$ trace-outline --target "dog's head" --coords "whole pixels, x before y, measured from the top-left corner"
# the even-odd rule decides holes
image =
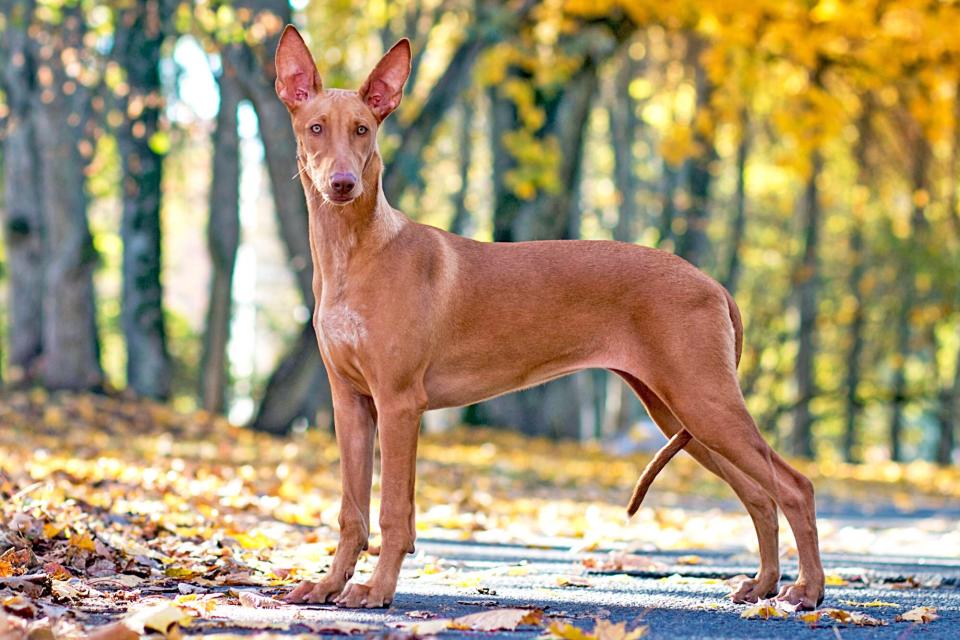
[[[292,25],[288,25],[282,34],[276,53],[276,92],[289,110],[300,153],[301,168],[327,202],[342,205],[350,203],[362,194],[364,169],[377,150],[376,137],[379,125],[399,104],[410,69],[411,53],[409,41],[401,38],[382,58],[358,90],[324,89],[313,58],[300,34]]]

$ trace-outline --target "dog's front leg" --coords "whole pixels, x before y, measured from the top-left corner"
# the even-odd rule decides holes
[[[368,584],[351,583],[335,601],[339,606],[372,608],[389,606],[393,600],[402,563],[406,554],[414,552],[415,532],[415,515],[414,494],[417,444],[422,407],[394,402],[387,405],[377,404],[379,437],[381,454],[381,496],[380,521],[382,544],[378,564]]]
[[[304,581],[286,596],[285,601],[295,603],[323,603],[340,594],[353,574],[360,553],[367,545],[369,533],[369,513],[372,477],[375,426],[372,400],[340,385],[331,377],[331,387],[333,398],[336,436],[340,453],[340,469],[342,488],[341,507],[339,517],[340,537],[331,566],[327,574],[317,583]]]

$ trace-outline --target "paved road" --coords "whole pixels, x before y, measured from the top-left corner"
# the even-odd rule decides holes
[[[330,606],[300,607],[295,614],[305,620],[346,620],[388,625],[412,621],[409,612],[428,611],[447,618],[481,611],[492,606],[545,606],[547,614],[590,630],[596,616],[648,626],[650,638],[889,638],[960,639],[960,560],[914,557],[825,555],[827,572],[848,579],[849,586],[829,586],[823,606],[863,611],[891,623],[886,628],[838,627],[825,623],[814,629],[798,620],[741,620],[743,608],[726,600],[729,589],[720,579],[754,571],[755,557],[741,552],[695,552],[702,561],[695,565],[677,563],[684,553],[644,553],[664,566],[634,575],[587,572],[590,587],[559,586],[558,577],[582,573],[584,555],[604,556],[601,551],[585,554],[562,549],[419,540],[418,555],[407,561],[394,607],[384,611],[361,612],[340,610]],[[291,609],[255,610],[229,607],[229,616],[235,620],[291,621]],[[895,615],[919,605],[935,606],[941,619],[924,626],[893,622]],[[495,636],[523,640],[536,637],[544,630],[529,627]],[[866,602],[876,600],[897,603],[901,607],[859,608],[844,601]],[[495,637],[474,632],[444,631],[440,637]],[[925,586],[904,588],[896,583],[912,580]],[[794,575],[797,566],[786,564],[784,576]],[[290,632],[307,630],[295,624]]]

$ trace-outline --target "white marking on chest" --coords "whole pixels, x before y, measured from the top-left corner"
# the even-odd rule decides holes
[[[321,327],[324,341],[333,344],[345,344],[356,348],[360,341],[368,335],[363,319],[356,311],[345,305],[340,305],[323,310],[321,318]]]

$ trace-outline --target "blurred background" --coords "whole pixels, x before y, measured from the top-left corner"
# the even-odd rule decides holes
[[[287,112],[274,93],[273,51],[283,25],[297,23],[310,44],[327,87],[357,87],[382,53],[401,36],[412,38],[415,59],[404,102],[379,133],[387,198],[414,219],[488,242],[568,238],[616,239],[674,251],[726,284],[742,308],[747,332],[740,381],[761,430],[777,447],[797,457],[864,462],[926,460],[943,465],[957,464],[960,379],[960,5],[937,0],[676,0],[444,0],[353,1],[1,0],[0,5],[0,383],[9,390],[89,391],[170,402],[179,411],[203,410],[272,434],[331,427],[329,395],[310,320],[312,303],[306,212]],[[428,416],[427,428],[486,423],[553,438],[602,440],[617,451],[656,446],[663,441],[619,378],[598,370],[468,408]]]

